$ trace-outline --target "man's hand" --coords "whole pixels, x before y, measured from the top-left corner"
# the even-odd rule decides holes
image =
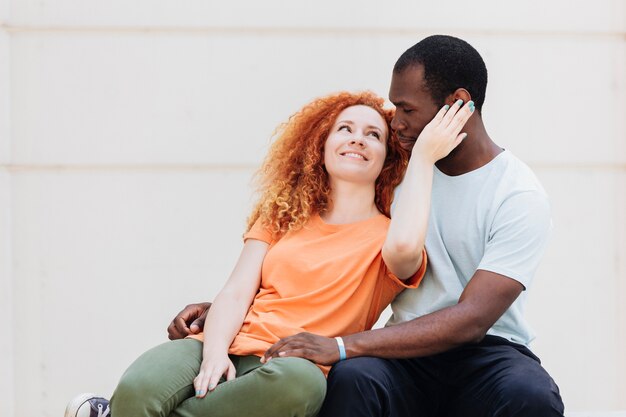
[[[211,303],[207,302],[192,304],[188,305],[174,317],[167,329],[168,333],[168,338],[171,340],[181,339],[191,334],[198,334],[203,328],[207,313],[211,306]]]
[[[324,365],[331,365],[339,361],[339,350],[337,342],[334,338],[330,338],[303,332],[298,334],[281,339],[269,348],[261,359],[262,364],[274,357],[299,357],[307,359],[317,364]]]

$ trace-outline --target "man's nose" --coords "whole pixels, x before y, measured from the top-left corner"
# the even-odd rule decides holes
[[[397,131],[402,129],[406,127],[405,126],[396,116],[394,116],[390,124],[392,129]]]

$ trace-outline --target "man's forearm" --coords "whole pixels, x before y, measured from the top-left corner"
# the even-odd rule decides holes
[[[346,347],[347,357],[370,356],[389,358],[403,358],[425,356],[437,354],[468,343],[474,343],[482,339],[486,330],[473,325],[464,317],[463,306],[458,304],[401,324],[354,334],[343,337]]]
[[[510,306],[523,290],[523,286],[513,279],[488,271],[478,270],[465,288],[457,304],[395,326],[355,334],[344,337],[348,357],[357,356],[373,356],[389,358],[402,358],[424,356],[440,353],[465,344],[479,342],[493,325]]]

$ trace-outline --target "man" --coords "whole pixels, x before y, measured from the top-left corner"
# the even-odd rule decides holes
[[[335,364],[328,378],[328,390],[321,416],[563,416],[563,407],[558,388],[527,346],[534,336],[523,317],[526,292],[541,258],[551,225],[547,197],[530,169],[510,153],[497,146],[488,135],[481,116],[487,81],[487,70],[478,52],[466,42],[450,36],[431,36],[411,47],[398,59],[393,72],[389,97],[397,108],[392,127],[409,152],[422,130],[444,104],[473,100],[477,110],[463,129],[468,135],[456,149],[437,163],[433,182],[432,205],[426,244],[429,260],[427,274],[419,288],[403,292],[392,304],[393,314],[387,327],[343,337],[346,360],[339,361],[343,353],[334,339],[304,333],[283,339],[269,349],[264,359],[279,356],[300,356],[322,363]],[[168,328],[170,338],[177,338],[200,330],[206,303],[185,307]]]

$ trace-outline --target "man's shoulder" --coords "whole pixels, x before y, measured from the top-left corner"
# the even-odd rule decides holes
[[[534,172],[527,164],[517,157],[510,151],[506,150],[500,155],[497,167],[492,174],[497,180],[499,184],[499,193],[509,196],[521,193],[530,193],[535,195],[539,198],[547,198],[546,192],[538,178]]]

